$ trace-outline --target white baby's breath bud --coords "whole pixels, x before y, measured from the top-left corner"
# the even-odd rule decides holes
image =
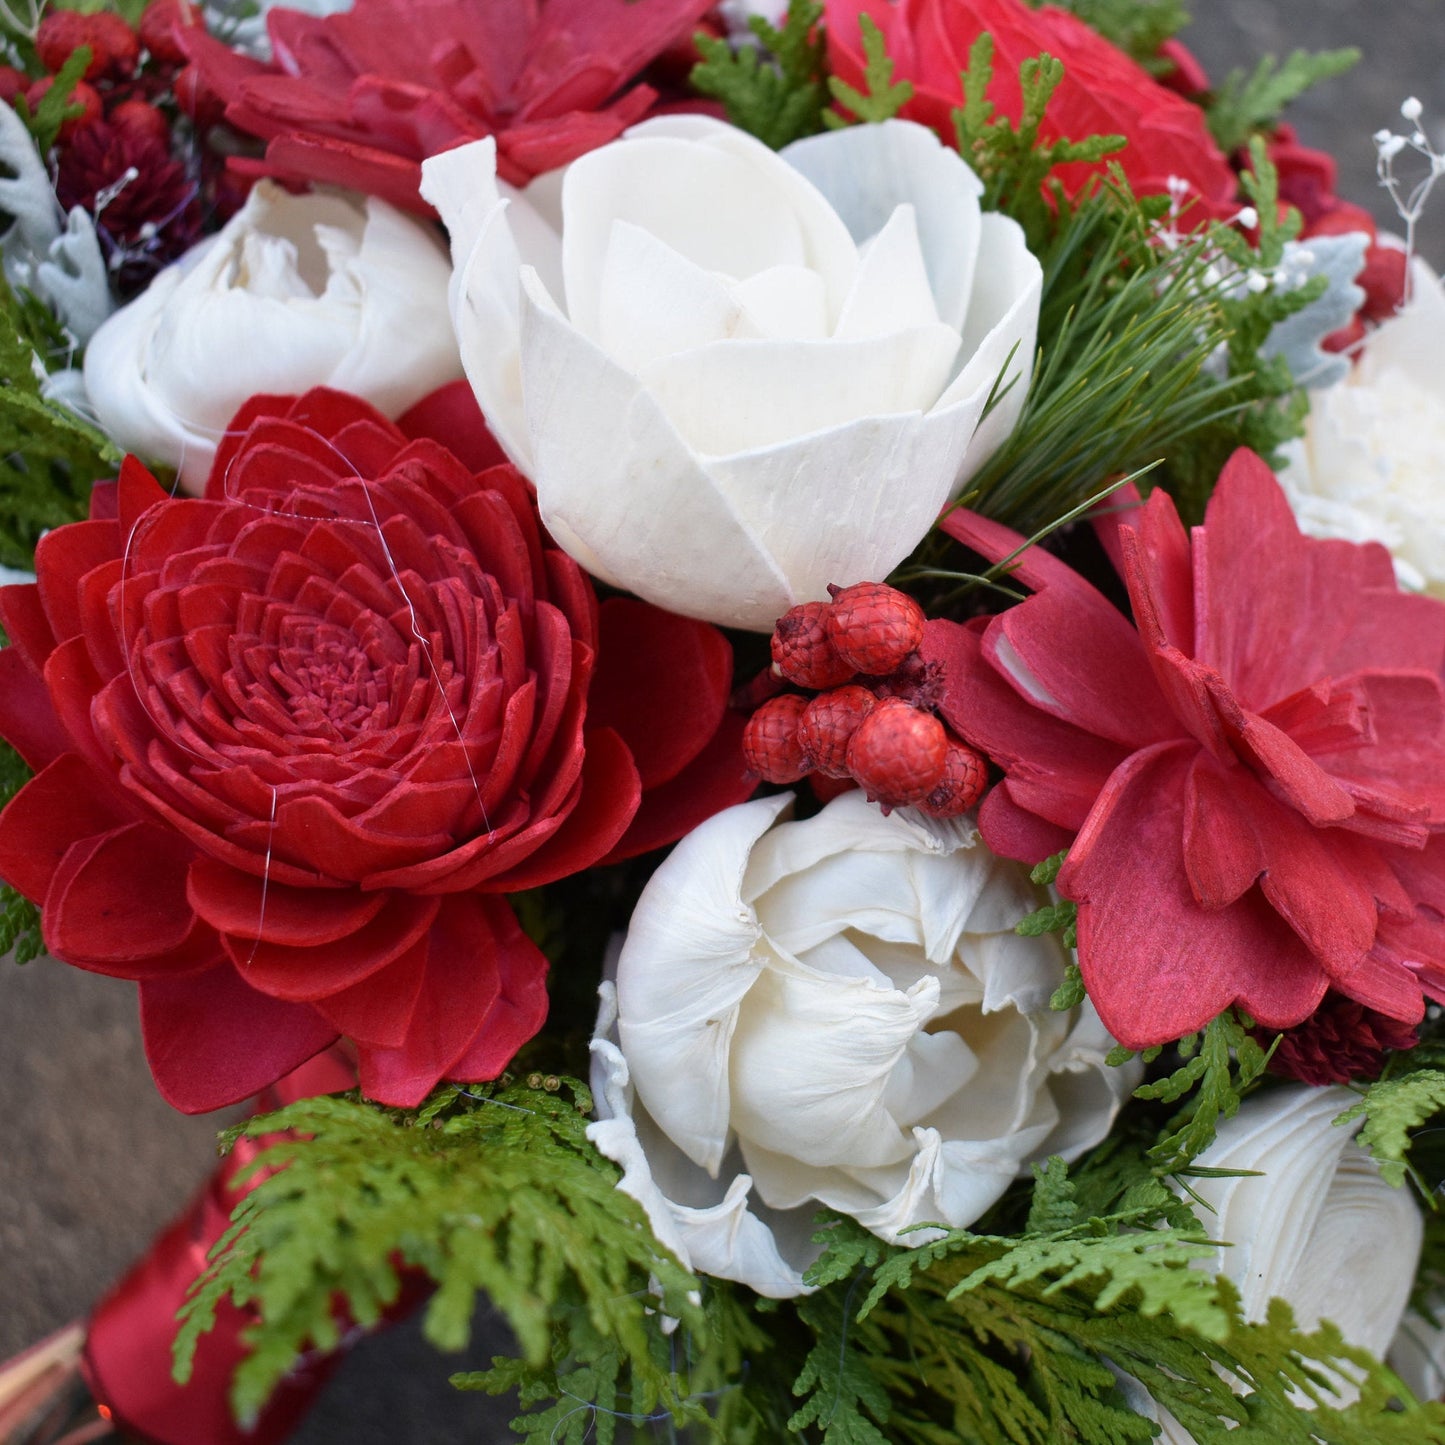
[[[1254,229],[1259,224],[1259,216],[1257,211],[1254,207],[1246,206],[1239,211],[1237,219],[1240,225],[1247,229]]]
[[[1423,112],[1422,102],[1417,98],[1411,95],[1401,105],[1401,114],[1406,120],[1417,123]]]

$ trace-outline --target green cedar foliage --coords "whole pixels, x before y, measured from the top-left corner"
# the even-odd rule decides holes
[[[676,1376],[658,1356],[659,1311],[700,1332],[707,1327],[691,1297],[697,1282],[653,1240],[640,1207],[614,1187],[620,1173],[585,1140],[589,1092],[575,1081],[533,1077],[524,1084],[441,1088],[416,1112],[382,1109],[348,1096],[308,1099],[230,1130],[230,1139],[297,1132],[269,1146],[248,1174],[265,1177],[242,1201],[186,1306],[176,1348],[176,1378],[188,1378],[197,1338],[214,1325],[216,1306],[226,1297],[258,1309],[260,1321],[249,1334],[254,1349],[236,1373],[232,1397],[239,1419],[252,1420],[277,1381],[306,1347],[333,1348],[340,1342],[339,1299],[360,1326],[374,1325],[399,1294],[399,1266],[422,1271],[438,1285],[425,1310],[424,1333],[441,1350],[465,1346],[478,1295],[485,1291],[513,1328],[525,1359],[510,1369],[506,1385],[558,1388],[603,1405],[626,1397],[641,1415],[663,1408],[685,1419],[702,1411],[678,1398]],[[570,1364],[554,1355],[554,1331],[560,1321],[568,1350],[584,1356]],[[580,1440],[580,1433],[544,1433],[542,1440]]]
[[[1346,73],[1360,58],[1361,51],[1351,48],[1315,53],[1297,49],[1282,64],[1271,56],[1263,57],[1250,75],[1234,70],[1206,105],[1206,120],[1220,148],[1228,153],[1248,144],[1252,138],[1275,127],[1285,108],[1316,83]]]
[[[1019,73],[1023,109],[1017,126],[1007,117],[997,115],[986,93],[993,77],[994,41],[986,31],[974,42],[962,80],[965,104],[954,112],[957,149],[985,185],[981,203],[985,210],[1002,210],[1021,223],[1032,248],[1050,231],[1060,207],[1066,207],[1061,187],[1049,179],[1056,166],[1073,163],[1096,164],[1123,148],[1126,139],[1117,135],[1040,143],[1039,130],[1050,100],[1064,73],[1063,61],[1046,54],[1022,62]]]
[[[40,387],[45,370],[44,356],[56,342],[45,326],[49,315],[31,298],[19,298],[0,277],[0,565],[29,569],[40,532],[86,516],[91,485],[96,479],[113,475],[122,455],[99,432],[66,409],[43,398]]]
[[[914,1249],[886,1245],[849,1220],[834,1219],[819,1237],[828,1247],[810,1275],[821,1290],[795,1309],[813,1339],[797,1383],[805,1404],[794,1418],[795,1438],[825,1445],[944,1445],[961,1440],[1047,1445],[1065,1441],[1124,1445],[1151,1440],[1154,1427],[1132,1409],[1142,1390],[1176,1415],[1202,1445],[1329,1442],[1350,1445],[1445,1441],[1445,1406],[1418,1406],[1389,1372],[1345,1344],[1331,1326],[1306,1334],[1278,1301],[1263,1324],[1244,1323],[1233,1287],[1190,1265],[1215,1251],[1197,1230],[1180,1230],[1146,1207],[1071,1224],[1063,1162],[1051,1160],[1038,1185],[1054,1195],[1040,1221],[1059,1225],[1022,1240],[954,1232]],[[1364,1376],[1361,1401],[1347,1410],[1335,1409],[1326,1382],[1345,1367]],[[1319,1401],[1321,1408],[1302,1413],[1298,1399]],[[1221,1371],[1240,1385],[1236,1396]],[[1127,1398],[1120,1378],[1134,1382]]]
[[[79,46],[67,59],[50,87],[32,112],[24,94],[16,96],[15,109],[29,130],[41,158],[46,157],[55,145],[62,125],[67,120],[83,115],[84,107],[70,97],[92,59],[90,46]]]
[[[823,12],[816,0],[792,0],[781,30],[759,16],[750,17],[749,25],[760,44],[734,48],[727,40],[700,33],[694,39],[701,58],[689,77],[694,90],[723,101],[729,121],[775,149],[821,130],[822,114],[829,95],[825,86],[825,45],[817,24]]]
[[[1445,1111],[1445,1053],[1438,1044],[1428,1043],[1410,1051],[1393,1055],[1381,1079],[1363,1087],[1360,1101],[1334,1121],[1342,1126],[1363,1118],[1358,1140],[1370,1149],[1379,1164],[1382,1176],[1397,1187],[1413,1172],[1426,1198],[1436,1203],[1438,1192],[1439,1149],[1434,1150],[1428,1173],[1422,1174],[1412,1157],[1415,1132]],[[1438,1140],[1438,1130],[1433,1130],[1432,1142]]]
[[[1189,23],[1190,15],[1180,0],[1026,0],[1035,10],[1046,2],[1072,13],[1146,69],[1156,74],[1168,72],[1172,63],[1158,55],[1159,48]]]
[[[865,56],[865,93],[835,77],[828,77],[828,89],[835,102],[849,115],[864,123],[877,123],[896,117],[915,92],[910,81],[894,82],[894,62],[887,56],[882,32],[867,14],[860,16],[861,37]],[[833,129],[843,128],[850,122],[844,116],[830,110],[823,115],[824,124]]]

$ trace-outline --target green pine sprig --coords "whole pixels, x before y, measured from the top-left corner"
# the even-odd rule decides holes
[[[222,1299],[255,1308],[260,1319],[246,1334],[252,1350],[237,1370],[231,1394],[238,1418],[249,1422],[302,1350],[339,1344],[338,1301],[363,1328],[375,1324],[399,1294],[401,1266],[423,1271],[437,1284],[424,1315],[424,1334],[441,1350],[464,1348],[479,1293],[485,1292],[511,1325],[524,1356],[507,1382],[592,1388],[600,1404],[624,1388],[640,1414],[662,1408],[683,1420],[700,1412],[678,1395],[677,1380],[656,1353],[662,1313],[700,1330],[704,1322],[694,1301],[697,1282],[654,1239],[639,1205],[614,1187],[620,1174],[584,1137],[591,1095],[575,1080],[531,1079],[525,1084],[442,1088],[417,1112],[382,1109],[349,1096],[309,1099],[229,1131],[231,1140],[294,1131],[293,1137],[269,1146],[246,1174],[267,1176],[241,1201],[185,1307],[175,1348],[176,1377],[187,1380],[199,1336],[212,1327]],[[566,1364],[553,1355],[559,1320],[572,1347],[589,1355]]]
[[[702,59],[691,69],[690,80],[694,90],[722,101],[730,122],[776,149],[821,130],[828,94],[825,84],[825,44],[818,24],[824,8],[814,0],[792,0],[781,30],[759,16],[751,16],[748,23],[759,45],[733,47],[727,40],[698,32],[694,42]]]

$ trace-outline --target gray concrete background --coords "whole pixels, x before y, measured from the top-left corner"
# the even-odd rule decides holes
[[[20,969],[0,964],[0,1360],[78,1315],[130,1261],[212,1165],[215,1121],[177,1116],[155,1095],[141,1055],[132,988],[43,960]],[[1305,141],[1330,150],[1340,161],[1342,195],[1372,208],[1385,224],[1393,214],[1375,184],[1372,132],[1398,122],[1398,103],[1411,93],[1423,100],[1432,134],[1445,141],[1445,0],[1196,0],[1197,20],[1186,37],[1215,77],[1268,51],[1358,45],[1366,57],[1354,75],[1325,86],[1297,106],[1293,115]],[[451,1369],[482,1364],[495,1339],[485,1327],[469,1361],[441,1358],[423,1345],[414,1324],[364,1343],[352,1355],[297,1439],[300,1445],[480,1445],[507,1438],[505,1408],[483,1397],[455,1395],[444,1382]],[[1445,194],[1421,230],[1421,249],[1439,266],[1445,265]]]

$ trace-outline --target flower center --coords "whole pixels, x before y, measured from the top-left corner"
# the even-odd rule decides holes
[[[387,726],[396,664],[376,665],[347,630],[321,624],[299,630],[279,649],[269,670],[270,678],[283,697],[299,732],[348,740],[369,728]]]

